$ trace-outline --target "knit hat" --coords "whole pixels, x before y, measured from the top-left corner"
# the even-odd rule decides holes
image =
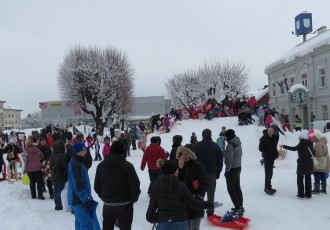
[[[110,154],[114,154],[123,155],[125,151],[124,149],[124,145],[123,143],[119,141],[116,141],[112,143],[110,152],[112,153]]]
[[[224,134],[226,138],[230,139],[235,136],[235,131],[232,129],[227,129],[229,130],[225,131],[225,134]]]
[[[308,140],[309,139],[308,134],[309,133],[305,130],[301,131],[301,133],[299,134],[299,138],[302,139],[307,139]]]
[[[211,139],[211,137],[212,133],[210,129],[204,129],[202,132],[202,137],[205,139]]]
[[[76,142],[73,146],[73,153],[75,154],[79,153],[79,152],[87,149],[84,143],[80,142]]]
[[[178,169],[179,165],[175,161],[169,160],[158,159],[157,162],[157,166],[163,170],[164,174],[172,174]]]
[[[325,136],[319,131],[320,130],[314,129],[314,134],[313,134],[315,138],[319,140]]]

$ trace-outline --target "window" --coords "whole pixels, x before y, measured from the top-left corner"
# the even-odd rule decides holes
[[[321,68],[323,69],[319,69],[320,83],[320,87],[325,87],[326,85],[326,75],[325,68]]]
[[[327,120],[328,118],[328,109],[327,105],[322,105],[321,108],[322,119]]]
[[[305,73],[301,75],[302,81],[302,85],[304,85],[307,89],[308,84],[307,83],[307,73]]]
[[[276,96],[276,90],[275,83],[273,83],[272,86],[273,96]]]

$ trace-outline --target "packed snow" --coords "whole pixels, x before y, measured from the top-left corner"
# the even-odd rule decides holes
[[[274,175],[272,181],[273,187],[278,190],[274,196],[264,194],[264,170],[260,163],[261,154],[258,150],[259,137],[261,137],[263,128],[254,124],[246,126],[238,126],[237,117],[217,118],[211,120],[187,120],[179,121],[172,129],[170,133],[162,134],[148,134],[148,143],[152,135],[160,135],[162,140],[161,145],[167,151],[171,151],[172,139],[173,135],[183,135],[183,144],[189,143],[192,132],[196,132],[198,140],[202,140],[201,133],[204,128],[212,129],[212,137],[215,142],[223,126],[234,129],[242,142],[243,150],[241,185],[244,197],[245,217],[252,219],[247,229],[262,230],[295,229],[305,230],[314,229],[328,229],[328,224],[330,220],[329,209],[329,194],[313,195],[312,199],[300,199],[296,197],[297,192],[296,179],[296,165],[297,153],[289,151],[285,159],[278,159],[275,163]],[[19,181],[12,184],[5,182],[0,182],[0,229],[23,230],[37,230],[46,229],[50,230],[65,229],[74,229],[74,215],[68,212],[54,210],[54,201],[49,198],[49,194],[45,194],[46,200],[32,200],[29,187]],[[141,150],[131,150],[131,156],[127,158],[135,167],[141,182],[141,194],[138,201],[134,206],[134,217],[132,229],[139,230],[152,229],[152,225],[146,221],[145,216],[149,199],[147,192],[149,181],[148,172],[139,170],[142,154]],[[216,209],[215,214],[223,216],[233,205],[226,189],[226,183],[222,172],[217,184],[215,200],[224,203],[222,207]],[[295,146],[298,142],[298,133],[285,132],[285,136],[280,135],[279,145],[284,144]],[[201,230],[220,229],[213,225],[204,217],[201,223]],[[93,198],[100,203],[97,212],[100,223],[102,223],[102,202],[93,191]],[[94,183],[95,171],[99,161],[94,161],[89,172],[91,183]],[[329,132],[326,137],[329,139]],[[94,153],[92,149],[92,157]]]

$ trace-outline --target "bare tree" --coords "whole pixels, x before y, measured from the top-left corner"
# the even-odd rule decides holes
[[[36,111],[36,112],[28,114],[27,117],[23,118],[21,122],[21,128],[24,129],[33,128],[37,128],[42,126],[41,121],[41,115],[40,111]]]
[[[115,113],[124,118],[131,104],[131,98],[133,94],[133,70],[129,63],[126,55],[122,52],[113,48],[107,48],[103,50],[99,48],[88,48],[77,46],[69,51],[59,69],[58,83],[61,97],[65,100],[71,100],[79,104],[82,110],[93,117],[96,123],[96,129],[98,133],[102,134],[109,117]]]
[[[223,99],[225,95],[236,97],[239,93],[244,94],[249,90],[248,81],[248,74],[245,66],[240,63],[233,63],[225,62],[227,63],[214,62],[210,64],[205,63],[197,68],[197,70],[191,70],[176,74],[172,78],[167,80],[165,84],[168,94],[172,99],[173,106],[182,107],[188,110],[189,104],[194,103],[206,102],[208,98],[214,98],[219,101]]]

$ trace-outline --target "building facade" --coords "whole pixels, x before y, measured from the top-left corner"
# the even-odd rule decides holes
[[[303,120],[303,128],[310,128],[310,123],[315,120],[324,120],[329,119],[330,100],[330,91],[329,87],[330,81],[330,31],[323,27],[318,30],[317,35],[296,46],[276,61],[272,63],[265,68],[265,72],[268,76],[269,94],[269,103],[271,108],[275,108],[278,112],[285,115],[289,115],[291,122],[296,114]],[[305,103],[293,103],[289,89],[296,84],[300,84],[304,86],[308,92],[308,98]]]
[[[4,104],[6,105],[3,105],[3,116],[4,126],[4,130],[19,129],[21,128],[21,113],[23,110],[16,108],[12,106],[8,105]]]
[[[4,103],[6,103],[6,101],[0,101],[0,130],[4,130]]]
[[[41,116],[42,126],[55,123],[60,124],[72,124],[86,121],[86,123],[94,123],[92,116],[83,112],[78,105],[70,101],[49,101],[47,102],[40,102],[39,107],[41,111]],[[164,99],[164,96],[154,96],[152,97],[134,97],[133,99],[132,106],[125,120],[129,122],[146,120],[150,117],[152,113],[164,115],[163,114],[169,113],[171,106],[171,99]]]

